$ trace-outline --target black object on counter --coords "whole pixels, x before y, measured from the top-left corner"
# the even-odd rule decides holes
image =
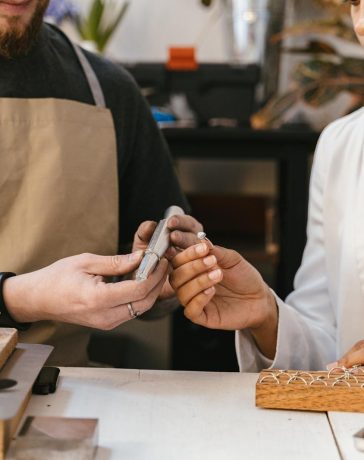
[[[33,394],[46,395],[50,393],[54,393],[56,391],[57,385],[60,369],[56,367],[43,367],[38,376],[33,386],[32,390]]]
[[[12,379],[0,379],[0,391],[6,390],[12,388],[17,385],[17,381]]]
[[[236,121],[237,125],[248,126],[250,117],[255,110],[255,92],[260,76],[260,67],[255,65],[207,64],[200,64],[197,70],[191,71],[172,71],[167,69],[163,63],[139,63],[123,65],[133,76],[140,87],[145,90],[150,105],[159,107],[167,105],[172,94],[184,94],[190,107],[196,115],[199,126],[206,126],[216,119]]]

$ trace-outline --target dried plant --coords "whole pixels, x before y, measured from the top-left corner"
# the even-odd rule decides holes
[[[339,49],[331,45],[327,41],[310,39],[304,48],[293,48],[282,50],[288,52],[308,54],[310,57],[297,65],[292,74],[292,88],[284,94],[275,96],[257,113],[252,116],[251,123],[255,129],[264,129],[281,126],[285,113],[300,100],[312,107],[319,107],[330,101],[344,90],[352,95],[352,106],[349,110],[353,110],[364,102],[364,59],[343,56]],[[285,30],[278,36],[272,37],[276,42],[291,36],[300,36],[313,33],[319,33],[328,36],[334,36],[352,42],[357,40],[353,32],[347,5],[343,5],[342,0],[315,0],[322,6],[330,10],[331,14],[327,19],[302,22]]]
[[[325,8],[335,8],[337,9],[339,7],[346,8],[346,1],[344,0],[315,0],[315,3]]]

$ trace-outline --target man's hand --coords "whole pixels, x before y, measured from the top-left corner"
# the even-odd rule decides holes
[[[176,254],[175,248],[185,249],[197,243],[198,242],[197,233],[203,230],[202,226],[196,219],[189,215],[177,215],[169,218],[168,223],[168,227],[171,231],[170,235],[171,247],[167,255],[169,259]],[[154,231],[157,227],[157,223],[153,221],[144,221],[139,227],[134,237],[133,247],[133,251],[146,249],[152,236]]]
[[[181,303],[185,308],[185,316],[195,323],[209,328],[231,330],[250,329],[260,349],[269,357],[274,356],[276,347],[277,315],[277,309],[274,296],[257,271],[237,252],[216,246],[211,249],[203,242],[176,255],[172,262],[174,270],[170,277],[171,285],[175,290]]]
[[[180,249],[185,249],[198,242],[197,233],[203,230],[202,225],[190,215],[177,215],[169,218],[168,223],[168,227],[171,231],[170,236],[171,246],[166,254],[166,258],[170,260],[175,256]],[[155,229],[156,229],[157,223],[152,221],[144,221],[139,227],[134,237],[133,247],[133,251],[140,250],[144,251],[147,247]],[[167,279],[165,284],[161,292],[160,298],[163,299],[171,297],[175,295],[174,291]]]
[[[128,255],[110,256],[100,256],[89,254],[84,254],[63,259],[41,270],[7,279],[4,284],[4,300],[10,314],[16,322],[32,322],[42,320],[56,320],[100,329],[109,330],[130,319],[130,315],[127,304],[131,302],[135,312],[142,313],[150,309],[155,302],[166,280],[168,268],[167,260],[163,259],[148,280],[140,282],[131,280],[117,283],[106,283],[103,277],[124,275],[136,269],[141,260],[143,253],[139,251]]]

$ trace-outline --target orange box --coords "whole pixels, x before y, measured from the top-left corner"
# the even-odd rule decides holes
[[[196,53],[194,47],[170,47],[168,51],[169,51],[169,58],[167,62],[166,66],[168,70],[177,71],[193,71],[197,70],[198,66],[196,58]]]

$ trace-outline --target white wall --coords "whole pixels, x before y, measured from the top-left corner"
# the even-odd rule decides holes
[[[192,45],[198,48],[198,59],[202,62],[208,62],[221,61],[226,59],[223,36],[223,29],[224,23],[219,2],[212,8],[208,9],[201,6],[199,0],[130,0],[130,6],[119,29],[115,34],[108,50],[109,55],[123,61],[165,61],[168,47],[172,45]],[[90,0],[73,0],[83,11],[87,10]]]
[[[130,0],[130,6],[119,29],[115,34],[107,50],[107,56],[126,62],[143,61],[165,61],[167,57],[167,48],[172,45],[193,45],[197,47],[197,57],[200,62],[226,62],[228,58],[227,45],[224,39],[224,30],[226,17],[223,16],[222,0],[215,0],[215,5],[210,8],[201,7],[200,0]],[[262,163],[230,161],[201,162],[197,161],[179,161],[179,176],[183,187],[186,192],[193,193],[199,192],[208,193],[240,193],[268,195],[273,195],[275,186],[275,171],[274,166],[271,162]],[[91,0],[75,0],[82,11],[87,12]],[[253,0],[257,2],[262,0]]]

